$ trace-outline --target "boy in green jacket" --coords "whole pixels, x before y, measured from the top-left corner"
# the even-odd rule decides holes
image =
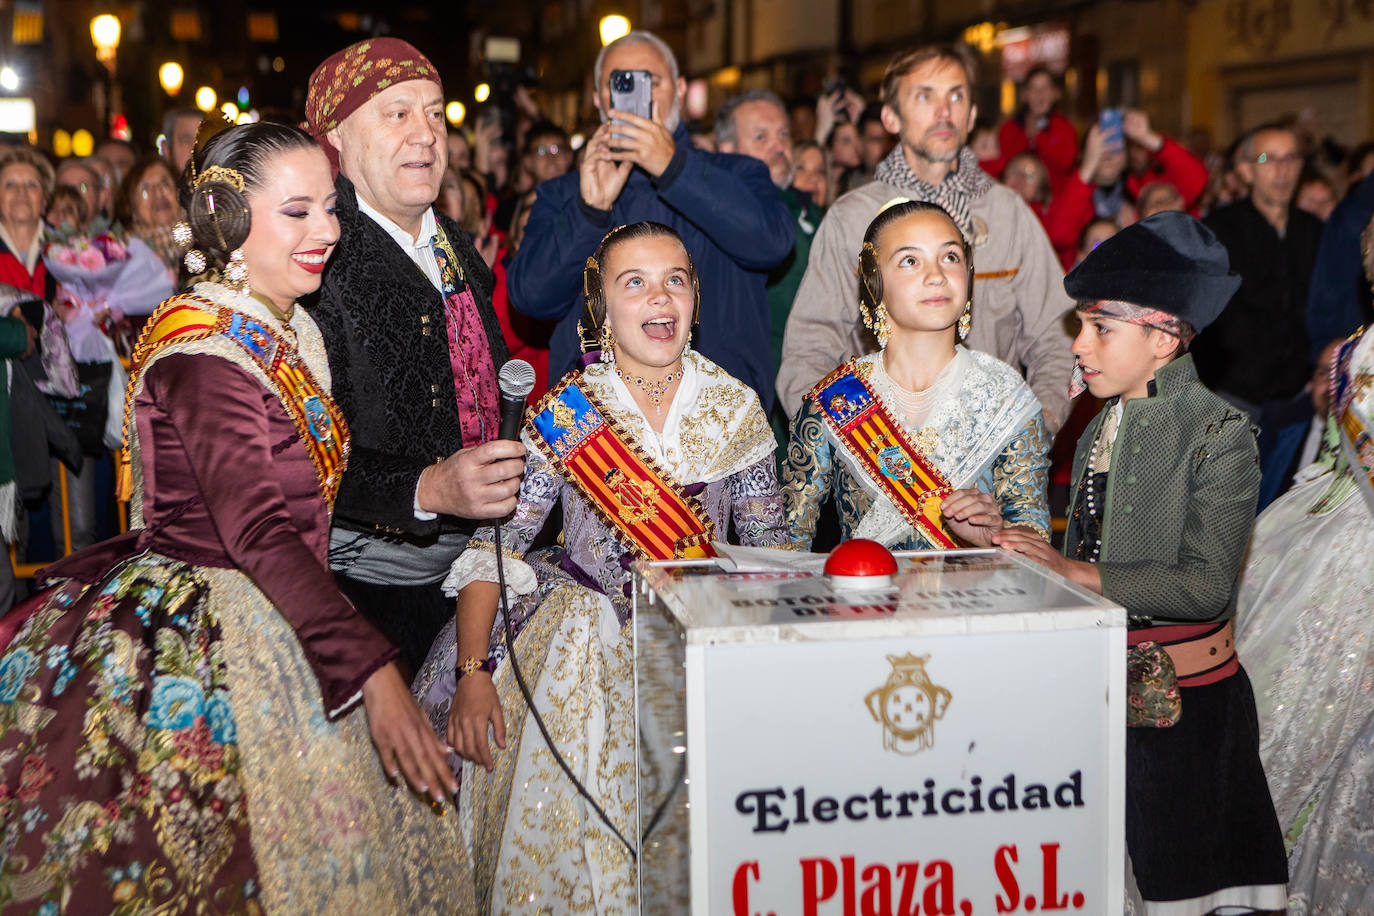
[[[1085,388],[1108,403],[1080,438],[1073,464],[1074,494],[1062,557],[1044,540],[1023,530],[1005,530],[995,540],[1125,607],[1129,615],[1127,770],[1127,842],[1138,887],[1149,912],[1192,914],[1285,910],[1287,869],[1283,843],[1260,760],[1254,694],[1236,654],[1233,629],[1238,575],[1255,516],[1260,475],[1255,434],[1246,416],[1201,385],[1186,346],[1195,334],[1217,317],[1240,284],[1225,250],[1206,227],[1182,212],[1164,212],[1135,223],[1100,245],[1064,280],[1083,324],[1075,342],[1074,395]]]

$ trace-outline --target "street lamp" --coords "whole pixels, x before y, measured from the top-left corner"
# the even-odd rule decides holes
[[[118,18],[110,14],[103,14],[95,17],[91,20],[90,27],[92,41],[97,51],[98,58],[109,67],[113,69],[115,55],[120,40],[121,26]]]
[[[599,24],[599,32],[602,45],[607,45],[631,32],[631,24],[629,19],[622,15],[614,14],[603,17]]]
[[[202,86],[196,91],[195,98],[195,104],[202,112],[208,112],[215,108],[217,100],[217,95],[214,89],[208,86]]]
[[[107,74],[102,121],[102,134],[106,134],[110,126],[112,112],[118,112],[120,107],[116,74],[116,53],[120,38],[121,26],[118,18],[110,14],[102,14],[93,18],[90,23],[90,33],[97,57],[104,66]]]
[[[162,88],[169,96],[176,96],[182,87],[184,78],[184,71],[180,64],[170,61],[162,64],[158,72],[159,80]]]

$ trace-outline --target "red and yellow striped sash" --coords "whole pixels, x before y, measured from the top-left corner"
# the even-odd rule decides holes
[[[540,400],[527,425],[534,443],[548,461],[582,494],[605,524],[619,532],[639,558],[657,560],[715,556],[710,544],[715,528],[695,499],[667,477],[638,446],[630,444],[598,401],[579,384],[580,376],[573,373]]]
[[[910,524],[940,547],[953,548],[958,546],[945,527],[940,512],[941,501],[953,490],[950,483],[914,444],[864,378],[854,371],[854,363],[848,363],[823,380],[810,394],[833,432],[880,491],[888,497]]]
[[[182,295],[164,302],[150,319],[134,349],[130,382],[126,394],[124,426],[124,447],[118,479],[119,497],[127,501],[132,495],[132,482],[129,425],[132,420],[132,402],[137,380],[153,355],[167,344],[202,340],[219,335],[237,344],[264,373],[295,426],[314,466],[322,495],[332,510],[350,448],[347,422],[336,403],[314,378],[294,348],[265,323],[200,296]]]

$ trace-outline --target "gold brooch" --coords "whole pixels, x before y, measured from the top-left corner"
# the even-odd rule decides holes
[[[562,429],[569,429],[576,428],[576,417],[571,407],[561,401],[555,401],[552,409],[552,413],[555,426]]]

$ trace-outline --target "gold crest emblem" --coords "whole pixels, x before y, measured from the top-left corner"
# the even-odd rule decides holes
[[[933,683],[925,669],[930,655],[917,656],[909,653],[902,656],[887,655],[893,669],[886,682],[868,694],[864,702],[873,718],[883,726],[883,749],[910,756],[933,746],[935,720],[942,718],[952,698],[950,691]]]
[[[553,419],[556,427],[562,429],[571,429],[575,427],[576,419],[575,413],[568,405],[561,401],[555,401],[552,410]]]
[[[659,496],[651,482],[632,480],[619,468],[611,468],[605,474],[604,481],[619,503],[619,516],[630,524],[638,524],[655,518],[658,513],[657,504]]]

